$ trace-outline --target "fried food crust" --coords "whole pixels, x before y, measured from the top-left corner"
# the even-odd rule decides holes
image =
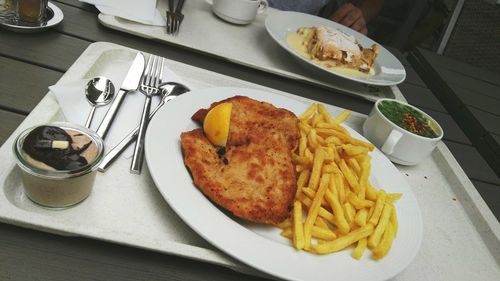
[[[236,96],[212,104],[209,109],[200,109],[192,116],[192,120],[202,124],[205,117],[209,110],[221,103],[227,102],[231,102],[233,106],[227,146],[231,146],[245,144],[251,142],[258,142],[265,141],[265,138],[271,135],[278,134],[285,136],[289,150],[294,150],[300,137],[300,132],[298,128],[299,121],[293,113],[285,109],[277,108],[270,103],[259,101],[243,96]]]
[[[270,104],[257,101],[246,97],[237,96],[226,100],[212,104],[210,108],[222,102],[233,102],[228,143],[223,154],[219,147],[212,145],[201,129],[181,133],[181,142],[183,150],[185,164],[191,173],[195,185],[212,201],[228,210],[236,216],[254,222],[269,224],[276,224],[289,217],[290,212],[297,187],[296,183],[297,177],[291,154],[291,150],[296,147],[299,139],[298,119],[295,115],[287,110],[276,108]],[[209,109],[202,109],[193,115],[193,120],[202,122]]]

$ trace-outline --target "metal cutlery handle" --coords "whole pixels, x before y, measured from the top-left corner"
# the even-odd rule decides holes
[[[120,89],[114,99],[111,105],[101,123],[96,133],[104,139],[107,133],[109,128],[112,123],[115,116],[127,92],[121,89]]]
[[[151,102],[151,95],[147,95],[145,101],[138,134],[131,166],[130,171],[138,174],[141,172],[143,161],[144,155],[144,151],[145,135],[149,119],[149,114]]]
[[[123,151],[126,148],[135,140],[138,134],[140,126],[138,126],[131,132],[106,154],[98,167],[98,171],[104,172],[116,159]],[[165,102],[163,99],[162,100],[149,115],[149,122],[154,115],[161,107]]]
[[[96,109],[96,105],[92,106],[91,110],[87,119],[85,125],[86,128],[90,128],[91,122]]]
[[[118,157],[136,138],[139,130],[139,126],[138,126],[130,133],[103,157],[103,159],[100,164],[99,163],[98,169],[100,172],[104,172]]]
[[[173,18],[173,27],[172,34],[173,32],[176,36],[178,34],[180,26],[182,22],[184,17],[181,11],[184,4],[184,0],[179,0],[175,9],[175,12]]]
[[[174,14],[174,0],[168,0],[168,11],[166,11],[166,32],[167,34],[171,34],[173,32]]]
[[[181,12],[182,9],[184,4],[184,0],[179,0],[177,4],[177,6],[175,10],[175,13],[177,13]]]

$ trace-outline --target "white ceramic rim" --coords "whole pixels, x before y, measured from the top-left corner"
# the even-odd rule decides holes
[[[386,280],[394,276],[405,268],[417,254],[422,241],[422,219],[417,201],[410,187],[402,175],[392,163],[376,148],[372,153],[372,173],[370,177],[375,186],[383,187],[388,192],[403,192],[403,197],[397,202],[398,216],[400,221],[398,235],[389,254],[380,261],[373,261],[367,252],[360,261],[351,258],[351,249],[330,255],[319,256],[304,252],[298,252],[291,246],[289,241],[279,235],[279,229],[243,222],[218,208],[210,201],[193,185],[191,176],[184,165],[180,145],[180,133],[198,127],[191,119],[191,115],[199,109],[209,107],[211,103],[236,95],[242,95],[271,103],[278,107],[284,107],[299,115],[310,105],[284,96],[252,89],[223,87],[203,89],[187,93],[171,101],[159,110],[149,125],[146,135],[146,158],[151,176],[162,196],[181,219],[203,238],[231,256],[247,264],[272,275],[291,280],[306,280],[329,281],[333,275],[341,279],[361,281]],[[363,136],[346,126],[355,138],[366,140]]]
[[[287,11],[281,11],[270,14],[266,19],[265,24],[267,32],[274,41],[294,57],[312,67],[333,75],[338,76],[353,81],[366,84],[380,86],[387,86],[396,85],[403,82],[406,77],[406,70],[402,64],[396,57],[380,44],[368,37],[356,31],[337,23],[317,16],[297,12]],[[338,72],[333,69],[328,69],[305,58],[299,54],[289,46],[285,39],[281,38],[283,30],[276,32],[273,26],[278,26],[276,23],[280,16],[286,16],[289,20],[293,18],[297,21],[292,24],[296,27],[307,25],[316,24],[338,29],[355,37],[364,46],[373,44],[377,44],[380,48],[380,52],[374,66],[375,68],[379,67],[381,69],[386,64],[394,64],[393,68],[404,72],[396,76],[399,78],[392,80],[387,79],[383,79],[384,77],[377,73],[369,77],[357,77]],[[293,31],[290,26],[287,34]],[[381,65],[381,61],[387,62]],[[296,22],[300,22],[300,25]]]
[[[405,102],[394,99],[386,98],[381,98],[375,102],[374,107],[378,114],[380,114],[386,122],[390,123],[394,128],[398,128],[404,132],[409,134],[420,139],[428,141],[437,141],[441,140],[444,135],[444,131],[440,125],[436,120],[426,113],[418,108],[412,105]],[[423,115],[432,122],[439,128],[440,132],[439,136],[434,138],[425,137],[411,132],[399,126],[387,118],[379,109],[378,105],[384,101],[396,102],[402,105],[405,105],[417,111]]]
[[[104,156],[104,141],[96,133],[82,126],[67,122],[51,122],[53,123],[42,124],[28,128],[20,133],[16,138],[13,144],[13,150],[18,166],[25,172],[34,176],[46,179],[55,180],[59,180],[77,177],[93,172],[97,169]],[[27,135],[34,129],[41,126],[56,126],[65,129],[77,131],[84,134],[91,139],[96,144],[98,151],[95,159],[90,163],[83,167],[82,167],[75,172],[70,170],[59,170],[51,171],[34,167],[23,157],[22,146],[19,142],[24,140]]]

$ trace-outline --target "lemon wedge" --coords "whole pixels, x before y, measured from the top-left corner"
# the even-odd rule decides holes
[[[210,142],[215,145],[220,146],[225,146],[227,142],[229,131],[230,120],[232,108],[232,103],[227,102],[219,104],[210,110],[207,114],[204,120],[203,127],[205,133]]]

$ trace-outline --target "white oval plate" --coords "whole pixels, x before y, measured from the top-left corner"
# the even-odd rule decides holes
[[[282,47],[302,62],[304,62],[309,65],[327,72],[350,80],[367,84],[386,86],[399,84],[404,81],[406,74],[404,67],[398,59],[386,49],[382,46],[366,36],[336,22],[312,15],[302,13],[285,11],[281,11],[270,14],[265,21],[266,28],[271,37]],[[360,42],[363,47],[371,47],[373,43],[380,45],[380,52],[374,65],[375,74],[371,76],[353,76],[330,69],[315,63],[296,52],[287,42],[287,36],[291,33],[296,32],[299,27],[310,27],[313,26],[324,26],[340,30],[355,37]]]
[[[191,176],[184,165],[180,141],[180,133],[198,127],[190,118],[199,108],[207,108],[213,102],[237,95],[242,95],[270,103],[278,107],[286,108],[297,114],[303,113],[309,105],[280,95],[246,88],[208,88],[187,93],[169,102],[155,115],[148,128],[146,136],[146,159],[152,177],[163,197],[184,222],[202,237],[225,253],[259,270],[284,279],[325,281],[338,280],[368,280],[373,281],[389,279],[404,269],[416,255],[420,247],[422,236],[422,223],[420,211],[416,200],[409,186],[401,174],[389,160],[378,150],[372,151],[372,174],[370,180],[377,187],[382,187],[388,192],[400,192],[404,195],[396,204],[399,222],[399,228],[397,236],[388,255],[380,261],[373,261],[368,250],[359,262],[351,257],[352,248],[333,254],[321,256],[295,250],[286,238],[280,237],[280,229],[272,226],[260,225],[245,222],[232,216],[218,208],[201,193],[193,184]],[[365,140],[361,135],[348,128],[355,137]]]

